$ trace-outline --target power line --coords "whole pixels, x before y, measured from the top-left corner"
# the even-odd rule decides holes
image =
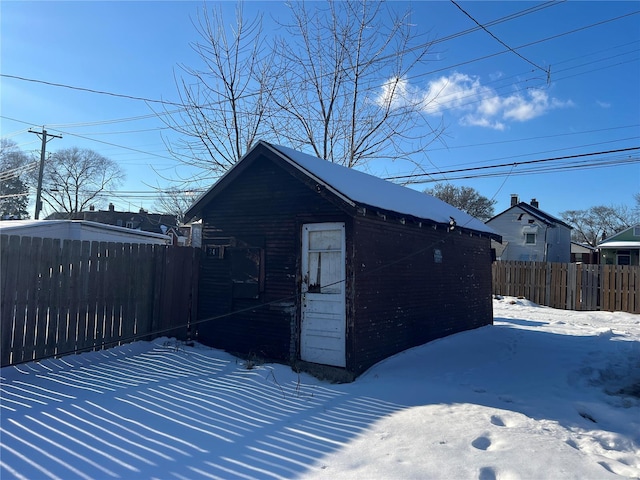
[[[23,165],[13,168],[1,171],[0,172],[0,180],[7,180],[13,178],[17,178],[26,173],[38,167],[38,162],[34,161],[27,164]]]
[[[630,147],[605,151],[587,153],[541,159],[517,162],[513,162],[500,164],[449,170],[435,173],[425,173],[384,177],[387,180],[407,180],[407,183],[424,183],[431,182],[431,179],[426,179],[419,180],[418,177],[427,177],[440,174],[447,174],[468,172],[477,171],[523,165],[536,164],[554,161],[574,159],[615,153],[628,152],[640,150],[640,147]]]
[[[51,129],[64,134],[104,144],[124,149],[147,155],[153,156],[164,159],[175,160],[175,158],[143,151],[130,147],[128,147],[100,140],[95,139],[81,135],[63,131],[53,128]]]
[[[460,175],[448,177],[448,181],[457,180],[491,178],[506,176],[505,178],[512,176],[528,176],[575,170],[590,170],[598,168],[609,168],[619,166],[626,166],[640,163],[640,158],[635,157],[624,159],[615,159],[603,161],[590,161],[576,162],[559,166],[539,167],[533,167],[515,170],[518,164],[514,163],[509,173],[499,172],[474,173],[467,175]],[[407,181],[405,184],[418,184],[429,183],[435,180],[425,180]]]
[[[506,140],[487,142],[473,144],[461,145],[449,147],[441,147],[430,149],[430,151],[449,150],[482,146],[486,146],[509,143],[518,143],[527,141],[544,139],[568,136],[582,135],[587,134],[616,130],[640,127],[640,124],[632,124],[623,126],[611,127],[599,129],[586,130],[580,131],[538,136],[528,137]]]
[[[0,77],[15,79],[29,82],[38,83],[46,85],[75,90],[91,93],[123,98],[151,103],[157,103],[182,107],[181,104],[169,101],[152,99],[124,94],[117,93],[75,86],[59,83],[13,75],[0,73]]]
[[[153,99],[125,94],[111,92],[83,87],[74,86],[60,83],[14,75],[0,73],[0,77],[10,78],[19,80],[75,90],[147,102],[182,107],[177,111],[184,110],[184,104],[170,101]],[[487,56],[477,58],[463,63],[465,64],[484,59],[511,51],[517,54],[516,50],[571,33],[621,19],[635,14],[640,13],[640,11],[635,11],[630,13],[585,26],[560,34],[513,48],[507,46],[507,50]],[[398,52],[394,52],[390,57],[409,52],[416,49],[429,47],[429,46],[451,40],[475,31],[483,27],[477,27],[438,39]],[[523,10],[522,12],[518,12],[487,23],[486,25],[490,26],[514,19],[560,3],[551,1],[541,5]],[[207,108],[224,102],[211,102],[206,105],[199,106],[199,108]],[[441,70],[441,69],[419,75],[421,76],[431,74]],[[458,64],[453,66],[447,67],[444,69],[450,69],[463,64]],[[162,114],[178,113],[176,112],[166,112]],[[537,68],[543,69],[536,65]]]
[[[513,53],[533,66],[541,70],[547,74],[547,83],[550,83],[550,67],[546,70],[535,63],[531,61],[522,55],[512,48],[491,32],[483,25],[479,22],[465,10],[454,0],[450,0],[455,6],[478,26],[503,46]]]
[[[156,112],[148,115],[96,122],[91,122],[76,124],[60,124],[64,126],[85,126],[130,121],[155,117],[161,115],[171,115],[185,110],[184,104],[135,96],[73,86],[69,85],[5,74],[0,74],[0,76],[72,89],[113,96],[126,98],[148,102],[178,106],[182,108],[167,112]],[[499,52],[487,55],[449,66],[412,76],[407,80],[413,80],[418,78],[472,63],[506,53],[558,38],[562,36],[622,19],[640,13],[640,10],[608,19],[538,40]],[[549,2],[535,9],[528,9],[485,24],[490,26],[528,14],[539,9],[558,4],[561,2]],[[421,45],[423,48],[429,45],[450,40],[479,29],[480,27],[464,31]],[[199,108],[210,108],[224,103],[224,101],[214,101],[198,107]],[[243,112],[248,115],[253,112]],[[376,86],[370,88],[380,88]]]
[[[610,19],[605,20],[589,25],[585,26],[566,32],[533,42],[515,48],[518,49],[555,38],[589,28],[600,25],[640,13],[636,11]],[[171,160],[175,160],[175,157],[169,157],[161,155],[154,154],[137,149],[127,147],[113,143],[105,142],[88,137],[71,133],[63,132],[63,133],[92,141],[94,141],[108,145],[118,148],[122,148],[147,155],[150,155]],[[153,114],[136,117],[131,117],[127,119],[105,120],[107,121],[86,123],[85,125],[109,123],[115,123],[119,121],[128,121],[137,119],[148,118],[158,115],[157,112]],[[115,96],[124,96],[125,98],[129,98],[141,100],[147,100],[152,101],[151,99],[147,99],[140,97],[135,97],[130,95],[112,94]],[[91,91],[97,93],[101,93],[110,94],[110,92],[103,92],[98,90],[88,89],[84,90]],[[176,113],[185,109],[181,108],[165,113]],[[436,43],[440,41],[445,41],[449,39],[454,37],[452,36],[437,40]],[[492,25],[498,23],[501,19],[499,19],[496,21],[487,23],[486,25]],[[506,17],[502,19],[510,19],[516,18],[516,14]],[[481,59],[487,58],[486,56],[475,59],[464,63],[467,63]],[[172,103],[170,102],[166,102],[155,100],[154,103]],[[71,88],[76,88],[68,85],[62,85]],[[438,71],[438,70],[426,73],[429,74]],[[547,3],[554,4],[558,2],[549,2]],[[522,12],[526,12],[532,9],[528,9]],[[82,124],[74,124],[78,126],[82,126]],[[445,67],[449,69],[456,67],[451,67]],[[50,84],[54,84],[51,82],[44,82]],[[460,32],[461,35],[466,33],[464,32]],[[578,66],[570,68],[580,68]],[[209,105],[217,104],[214,102]],[[569,69],[565,69],[561,71],[566,71]],[[4,74],[1,76],[9,76]],[[463,105],[470,105],[468,103]],[[524,15],[525,13],[519,12]],[[501,53],[507,53],[506,52],[499,52]],[[472,29],[475,31],[478,29]],[[8,77],[14,77],[13,75]],[[416,79],[417,77],[411,77]],[[20,76],[15,78],[21,78]],[[8,118],[7,116],[2,118]],[[601,60],[595,60],[598,61],[603,61]],[[568,77],[562,77],[565,78],[570,78]],[[472,97],[473,95],[469,96]]]

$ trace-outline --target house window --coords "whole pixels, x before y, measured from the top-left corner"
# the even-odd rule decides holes
[[[616,259],[616,264],[619,265],[630,265],[631,263],[631,258],[630,251],[626,250],[620,250],[617,252]]]
[[[133,228],[133,222],[131,221],[127,221],[126,224],[126,228],[134,229]]]
[[[536,244],[536,234],[534,233],[526,233],[525,236],[525,244]]]
[[[640,226],[636,226],[638,227],[634,227],[633,231],[633,235],[636,236],[640,236]]]
[[[116,226],[122,227],[123,225],[123,221],[120,219],[119,218],[116,222]]]

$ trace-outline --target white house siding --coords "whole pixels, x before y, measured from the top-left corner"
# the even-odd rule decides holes
[[[570,263],[570,229],[562,225],[550,226],[546,223],[536,218],[518,207],[514,207],[490,220],[486,223],[502,236],[503,242],[506,246],[499,259],[517,261],[544,261]],[[536,235],[535,244],[526,244],[526,233],[532,233]]]
[[[548,245],[547,252],[547,257],[546,261],[553,262],[570,263],[571,230],[563,225],[555,225],[555,227],[547,227],[547,233],[548,231],[547,240]]]

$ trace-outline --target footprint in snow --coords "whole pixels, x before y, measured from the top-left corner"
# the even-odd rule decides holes
[[[480,450],[486,450],[490,447],[492,443],[490,439],[489,438],[485,436],[481,436],[472,441],[472,446]]]
[[[505,427],[506,425],[500,416],[496,415],[492,415],[490,420],[492,424],[496,426]]]
[[[480,470],[478,480],[496,480],[497,478],[496,472],[494,468],[492,467],[482,467]]]

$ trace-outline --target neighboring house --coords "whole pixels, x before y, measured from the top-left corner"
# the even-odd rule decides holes
[[[338,367],[332,371],[351,379],[386,357],[437,338],[492,323],[490,238],[500,239],[486,224],[431,196],[289,149],[260,141],[187,211],[185,220],[202,218],[202,256],[199,282],[198,341],[233,352],[286,361],[309,369],[319,365]]]
[[[166,235],[130,229],[81,220],[10,220],[8,221],[0,221],[0,234],[69,240],[110,242],[133,243],[170,244],[170,238]]]
[[[178,229],[180,235],[186,239],[186,245],[196,248],[201,248],[202,224],[199,220],[198,222],[193,222],[186,224],[181,225]]]
[[[528,204],[524,202],[519,202],[517,195],[513,194],[511,198],[511,206],[485,223],[502,237],[502,251],[497,254],[497,259],[505,261],[539,261],[568,263],[571,259],[571,226],[539,209],[539,203],[534,199]]]
[[[597,246],[599,250],[602,264],[617,265],[640,265],[640,223],[610,237],[603,241]]]
[[[64,219],[77,220],[83,220],[121,227],[150,232],[164,234],[171,228],[177,228],[177,220],[175,215],[150,213],[141,208],[138,212],[130,212],[116,211],[114,205],[110,203],[108,210],[100,210],[96,211],[92,208],[88,211],[77,212],[72,214],[60,212],[47,216],[47,220],[60,220]]]
[[[595,264],[599,263],[598,253],[596,248],[589,245],[571,241],[571,263]]]

